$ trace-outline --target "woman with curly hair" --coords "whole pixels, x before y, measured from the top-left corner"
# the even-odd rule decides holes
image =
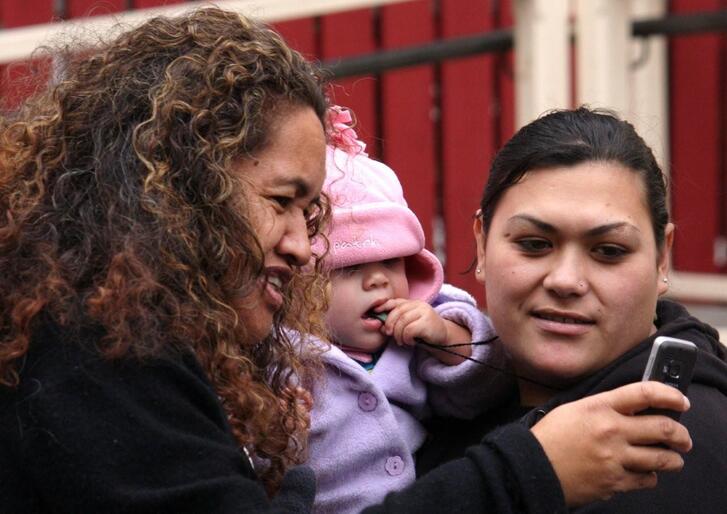
[[[316,332],[321,286],[319,275],[303,276],[296,271],[312,257],[308,238],[317,232],[323,213],[319,200],[325,161],[323,120],[327,105],[317,72],[271,30],[232,13],[209,8],[178,19],[155,18],[101,49],[69,56],[63,78],[3,126],[0,155],[0,291],[0,370],[3,440],[19,443],[1,458],[3,492],[15,488],[12,499],[2,497],[2,511],[33,512],[41,510],[106,511],[124,503],[131,511],[204,510],[203,506],[230,501],[235,510],[243,508],[239,497],[220,493],[246,463],[240,460],[237,444],[266,464],[257,472],[270,491],[278,489],[284,470],[301,459],[308,422],[306,399],[290,382],[291,373],[304,378],[306,369],[280,329],[283,323],[305,332]],[[32,479],[7,466],[10,459],[35,473]],[[74,499],[67,507],[46,504],[44,498]],[[185,440],[203,433],[209,439],[196,446]],[[291,302],[287,291],[295,286],[301,301]],[[185,509],[167,507],[171,497]],[[180,396],[179,383],[189,389]],[[137,483],[123,483],[132,475]]]
[[[100,48],[66,56],[60,79],[0,125],[0,479],[0,509],[4,512],[175,512],[310,512],[316,485],[310,468],[294,466],[304,460],[311,399],[304,389],[320,368],[318,355],[301,356],[286,337],[285,327],[300,333],[321,334],[326,289],[310,244],[329,212],[319,196],[324,178],[326,100],[318,73],[272,31],[237,14],[211,8],[176,18],[154,18]],[[433,498],[447,509],[507,511],[524,507],[519,484],[512,481],[527,471],[490,474],[491,467],[509,470],[509,450],[521,448],[546,471],[542,485],[555,500],[538,500],[533,509],[563,501],[558,476],[582,477],[570,482],[565,496],[583,501],[628,488],[643,487],[651,482],[611,473],[615,481],[599,488],[591,478],[602,473],[603,453],[585,451],[605,444],[616,470],[625,459],[635,434],[652,425],[624,421],[618,412],[650,406],[683,410],[687,403],[678,391],[656,385],[603,394],[598,405],[582,401],[553,410],[539,430],[511,429],[506,437],[479,446],[450,473],[446,465],[418,482],[414,510]],[[682,426],[660,424],[652,440],[686,451],[690,440]],[[553,446],[568,446],[578,438],[576,458],[548,461]],[[676,453],[663,450],[663,469],[678,469],[682,463]],[[592,430],[575,432],[570,420],[590,414]],[[312,261],[313,273],[300,271]]]

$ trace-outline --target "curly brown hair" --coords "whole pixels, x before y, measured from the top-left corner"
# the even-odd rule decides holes
[[[146,358],[191,347],[207,373],[228,414],[235,437],[241,445],[269,464],[261,477],[272,493],[287,467],[302,460],[310,405],[298,384],[311,363],[295,351],[282,329],[283,324],[304,333],[321,332],[325,297],[321,275],[299,273],[291,283],[284,308],[276,316],[272,333],[264,342],[251,343],[232,305],[232,292],[253,285],[264,267],[262,250],[240,199],[239,182],[232,173],[234,161],[265,148],[273,122],[294,106],[311,106],[323,123],[327,105],[320,74],[272,30],[235,13],[209,7],[177,18],[155,17],[98,49],[64,55],[61,78],[0,124],[0,351],[0,383],[11,388],[20,382],[19,360],[25,355],[42,314],[65,326],[100,324],[107,333],[98,348],[106,358]],[[321,204],[309,221],[311,238],[318,232],[328,208]]]

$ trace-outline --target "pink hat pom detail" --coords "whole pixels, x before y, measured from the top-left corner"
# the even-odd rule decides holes
[[[328,136],[330,144],[337,148],[343,149],[351,154],[360,154],[367,155],[365,151],[366,144],[359,140],[357,134],[351,125],[353,121],[351,113],[348,109],[343,108],[339,106],[331,106],[328,110],[327,114]]]

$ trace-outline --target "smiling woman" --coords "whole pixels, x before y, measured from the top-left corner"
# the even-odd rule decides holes
[[[307,470],[286,471],[303,459],[308,422],[307,397],[298,387],[309,369],[284,336],[283,325],[316,332],[324,283],[317,274],[303,276],[299,269],[311,259],[310,242],[326,214],[318,199],[324,175],[326,100],[317,70],[291,49],[271,29],[236,14],[209,7],[177,18],[154,18],[98,48],[64,56],[60,79],[0,125],[0,424],[0,510],[10,512],[246,512],[285,508],[297,512],[308,511],[315,488]],[[260,484],[281,493],[271,503]]]
[[[658,298],[668,290],[669,255],[675,230],[668,218],[665,180],[650,150],[629,124],[608,113],[583,109],[553,112],[522,128],[495,157],[473,229],[477,244],[477,279],[485,285],[489,315],[518,377],[517,389],[496,409],[468,423],[442,422],[442,431],[420,455],[419,468],[425,470],[464,452],[464,448],[498,425],[519,419],[543,442],[550,461],[575,460],[576,450],[565,439],[550,446],[544,432],[555,427],[550,412],[571,401],[583,399],[641,379],[652,342],[659,335],[691,340],[700,348],[698,362],[689,394],[692,408],[680,418],[695,442],[681,473],[659,475],[657,488],[630,492],[582,508],[584,512],[654,513],[719,512],[727,503],[727,492],[722,484],[727,473],[727,448],[723,443],[727,417],[727,357],[714,329],[690,316],[682,306]],[[644,433],[630,451],[633,457],[654,450]],[[653,474],[658,467],[644,468],[631,461],[624,466],[635,476]],[[595,411],[584,420],[572,420],[584,429],[595,420]],[[566,492],[573,477],[558,473]],[[608,476],[614,468],[603,465],[602,476]],[[626,410],[630,416],[640,409]]]
[[[615,162],[588,161],[577,165],[532,170],[501,196],[485,238],[479,219],[475,227],[482,272],[478,278],[487,284],[489,312],[507,346],[518,374],[536,381],[563,388],[604,367],[655,331],[653,320],[658,296],[666,291],[667,259],[673,233],[673,225],[667,225],[665,246],[657,249],[639,175]],[[548,398],[550,391],[542,391],[533,381],[521,381],[521,403],[536,406]]]

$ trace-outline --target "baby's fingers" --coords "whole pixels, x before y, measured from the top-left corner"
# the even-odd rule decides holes
[[[414,344],[416,337],[424,337],[427,335],[422,331],[423,327],[418,322],[421,317],[420,312],[415,309],[411,309],[399,313],[392,330],[392,335],[398,344],[405,344],[410,346]]]

